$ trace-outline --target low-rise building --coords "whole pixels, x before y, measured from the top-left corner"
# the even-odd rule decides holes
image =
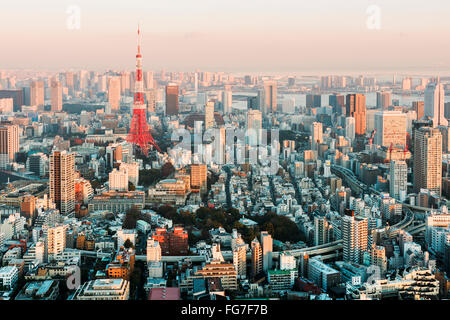
[[[98,280],[89,281],[84,284],[78,289],[76,291],[72,298],[74,300],[128,300],[130,287],[129,281],[122,279],[96,279]]]

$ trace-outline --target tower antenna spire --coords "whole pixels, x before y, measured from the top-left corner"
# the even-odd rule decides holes
[[[140,23],[138,23],[138,27],[137,31],[138,37],[137,42],[138,40],[137,52],[139,56],[141,53],[141,42],[140,27]]]
[[[151,145],[161,152],[160,148],[158,147],[151,134],[149,128],[146,117],[145,108],[146,110],[144,95],[144,87],[143,78],[142,61],[140,35],[140,25],[138,24],[137,34],[138,32],[138,42],[136,58],[135,88],[134,92],[133,115],[130,130],[127,137],[127,141],[139,146],[142,153],[148,156],[148,151],[149,145]]]

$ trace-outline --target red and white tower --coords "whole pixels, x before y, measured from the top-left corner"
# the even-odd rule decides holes
[[[138,26],[138,43],[136,59],[135,92],[134,96],[133,113],[130,130],[127,137],[127,141],[140,147],[142,154],[148,155],[149,144],[154,146],[160,153],[161,151],[159,147],[158,147],[151,134],[147,122],[145,110],[146,108],[144,101],[143,70],[142,72],[142,58],[141,51],[140,30]]]

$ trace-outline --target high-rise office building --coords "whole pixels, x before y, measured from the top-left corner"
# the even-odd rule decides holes
[[[263,114],[271,113],[275,113],[277,110],[277,83],[278,82],[270,80],[272,81],[265,81],[264,84],[264,103]]]
[[[190,169],[191,181],[191,189],[193,190],[197,190],[197,192],[203,193],[207,191],[207,165],[205,164],[192,164]]]
[[[260,235],[261,235],[262,258],[263,262],[263,271],[266,272],[272,269],[272,261],[273,241],[272,236],[266,231],[261,231]]]
[[[402,90],[407,91],[411,90],[412,81],[413,80],[409,77],[402,79]]]
[[[436,127],[440,130],[442,137],[442,150],[443,154],[445,154],[449,153],[450,141],[449,127],[447,126],[440,126]]]
[[[112,191],[128,191],[128,183],[129,185],[128,173],[126,169],[116,170],[118,169],[113,169],[113,171],[109,173],[109,190]]]
[[[62,86],[60,82],[58,81],[52,81],[51,84],[51,111],[55,112],[62,111]]]
[[[0,125],[0,168],[7,168],[8,164],[15,161],[16,155],[19,150],[19,127],[9,122],[1,122]]]
[[[68,89],[69,94],[73,94],[74,86],[74,76],[73,72],[66,72],[65,75],[65,85]]]
[[[33,218],[35,214],[36,208],[36,199],[37,198],[32,195],[28,194],[24,196],[23,196],[21,201],[20,208],[20,213],[27,218]]]
[[[129,93],[130,91],[130,82],[131,78],[130,76],[130,72],[126,71],[124,71],[120,73],[120,78],[119,76],[120,82],[120,90],[122,95],[125,95]]]
[[[414,101],[413,100],[412,105],[413,110],[415,110],[417,117],[417,118],[415,119],[420,120],[423,118],[424,114],[424,101]]]
[[[13,99],[13,103],[14,111],[18,111],[24,104],[25,106],[26,96],[26,88],[22,89],[16,89],[4,90],[0,90],[0,99],[12,98]]]
[[[67,225],[55,225],[47,227],[45,230],[44,228],[44,233],[46,236],[46,248],[48,261],[53,261],[54,257],[62,253],[66,247],[66,235]]]
[[[109,101],[111,111],[118,111],[120,106],[120,99],[121,95],[120,86],[120,78],[116,77],[110,77],[108,80],[108,103]]]
[[[379,266],[382,277],[384,275],[387,269],[387,265],[386,250],[384,246],[376,246],[374,245],[371,249],[371,265]]]
[[[342,228],[343,250],[343,257],[344,261],[357,263],[359,264],[363,262],[363,255],[368,249],[368,219],[363,217],[346,215],[342,219]]]
[[[243,277],[247,276],[246,275],[246,253],[247,245],[244,243],[238,243],[233,250],[233,263],[235,267],[238,276]]]
[[[377,108],[386,109],[391,105],[391,92],[383,91],[379,92],[377,92],[377,99],[376,104]]]
[[[214,114],[214,102],[210,101],[208,101],[205,106],[205,129],[207,129],[213,127],[215,123]]]
[[[311,126],[311,150],[318,150],[318,145],[322,143],[323,141],[323,127],[321,122],[313,122]]]
[[[282,101],[282,112],[284,113],[291,114],[295,113],[295,99],[293,98],[287,98]]]
[[[390,183],[389,181],[390,189],[390,196],[394,198],[403,202],[406,198],[407,192],[407,165],[405,161],[399,160],[393,160],[390,164]]]
[[[366,108],[365,95],[361,94],[348,94],[346,97],[346,116],[350,116],[355,118],[355,135],[364,135],[366,130]]]
[[[253,278],[262,272],[263,268],[263,264],[262,251],[260,243],[256,237],[255,238],[251,243],[251,264],[252,276]]]
[[[345,120],[345,137],[353,142],[353,141],[355,138],[355,119],[352,117],[346,117]]]
[[[44,90],[45,90],[43,81],[33,81],[32,83],[31,81],[30,92],[30,105],[35,106],[41,107],[44,106]]]
[[[325,244],[329,242],[329,224],[326,218],[327,217],[323,217],[315,216],[314,219],[314,245],[316,246]]]
[[[413,168],[414,182],[414,188],[415,192],[419,192],[421,188],[436,192],[439,195],[441,195],[442,177],[442,136],[438,128],[422,127],[415,131],[414,146],[414,164]]]
[[[399,146],[406,146],[406,131],[407,121],[406,114],[399,111],[383,111],[375,114],[375,129],[377,130],[375,136],[375,144],[388,147],[392,145]]]
[[[332,76],[321,76],[321,89],[323,90],[327,90],[332,88],[333,82]]]
[[[333,112],[334,112],[340,115],[343,114],[345,114],[345,97],[344,95],[336,94],[331,94],[333,95],[329,95],[329,105],[333,107]]]
[[[75,187],[74,183],[75,167],[75,155],[66,151],[54,151],[52,155],[49,158],[49,187],[50,199],[56,204],[56,208],[60,211],[61,214],[67,214],[73,211],[75,206]]]
[[[168,84],[170,85],[167,85],[165,90],[166,98],[166,115],[178,115],[179,111],[179,96],[178,98],[179,93],[179,89],[178,85],[172,84]]]
[[[444,126],[448,126],[448,122],[444,114],[445,110],[444,103],[445,93],[443,85],[440,83],[429,83],[426,88],[425,92],[424,105],[424,116],[430,117],[433,121],[433,128],[440,125]]]
[[[222,92],[222,97],[223,113],[226,114],[231,113],[232,109],[232,91],[228,89],[227,89],[223,91]]]
[[[144,81],[145,89],[149,90],[154,88],[154,81],[153,72],[149,71],[145,71],[144,74]]]
[[[147,115],[150,113],[155,113],[156,109],[157,94],[157,90],[155,89],[148,89],[145,91],[145,95],[147,103]]]
[[[320,108],[321,106],[321,95],[306,94],[306,107],[311,108]]]
[[[251,145],[256,145],[256,144],[261,142],[262,117],[262,115],[261,111],[252,109],[247,111],[247,128],[249,131],[249,133],[252,132],[251,130],[255,130],[254,131],[253,133],[249,134],[248,139],[249,139],[248,143]]]

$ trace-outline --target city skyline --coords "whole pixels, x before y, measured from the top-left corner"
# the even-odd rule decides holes
[[[104,0],[55,3],[45,0],[39,2],[23,1],[7,4],[0,15],[2,34],[0,70],[0,300],[36,301],[177,300],[184,304],[160,309],[165,315],[225,316],[274,315],[281,313],[267,306],[290,299],[297,310],[299,301],[374,300],[449,300],[450,294],[450,64],[449,52],[450,3],[409,1],[408,5],[385,0],[318,0],[306,3],[295,0],[226,1],[193,0],[111,3]],[[226,301],[226,305],[202,307],[203,301]]]

